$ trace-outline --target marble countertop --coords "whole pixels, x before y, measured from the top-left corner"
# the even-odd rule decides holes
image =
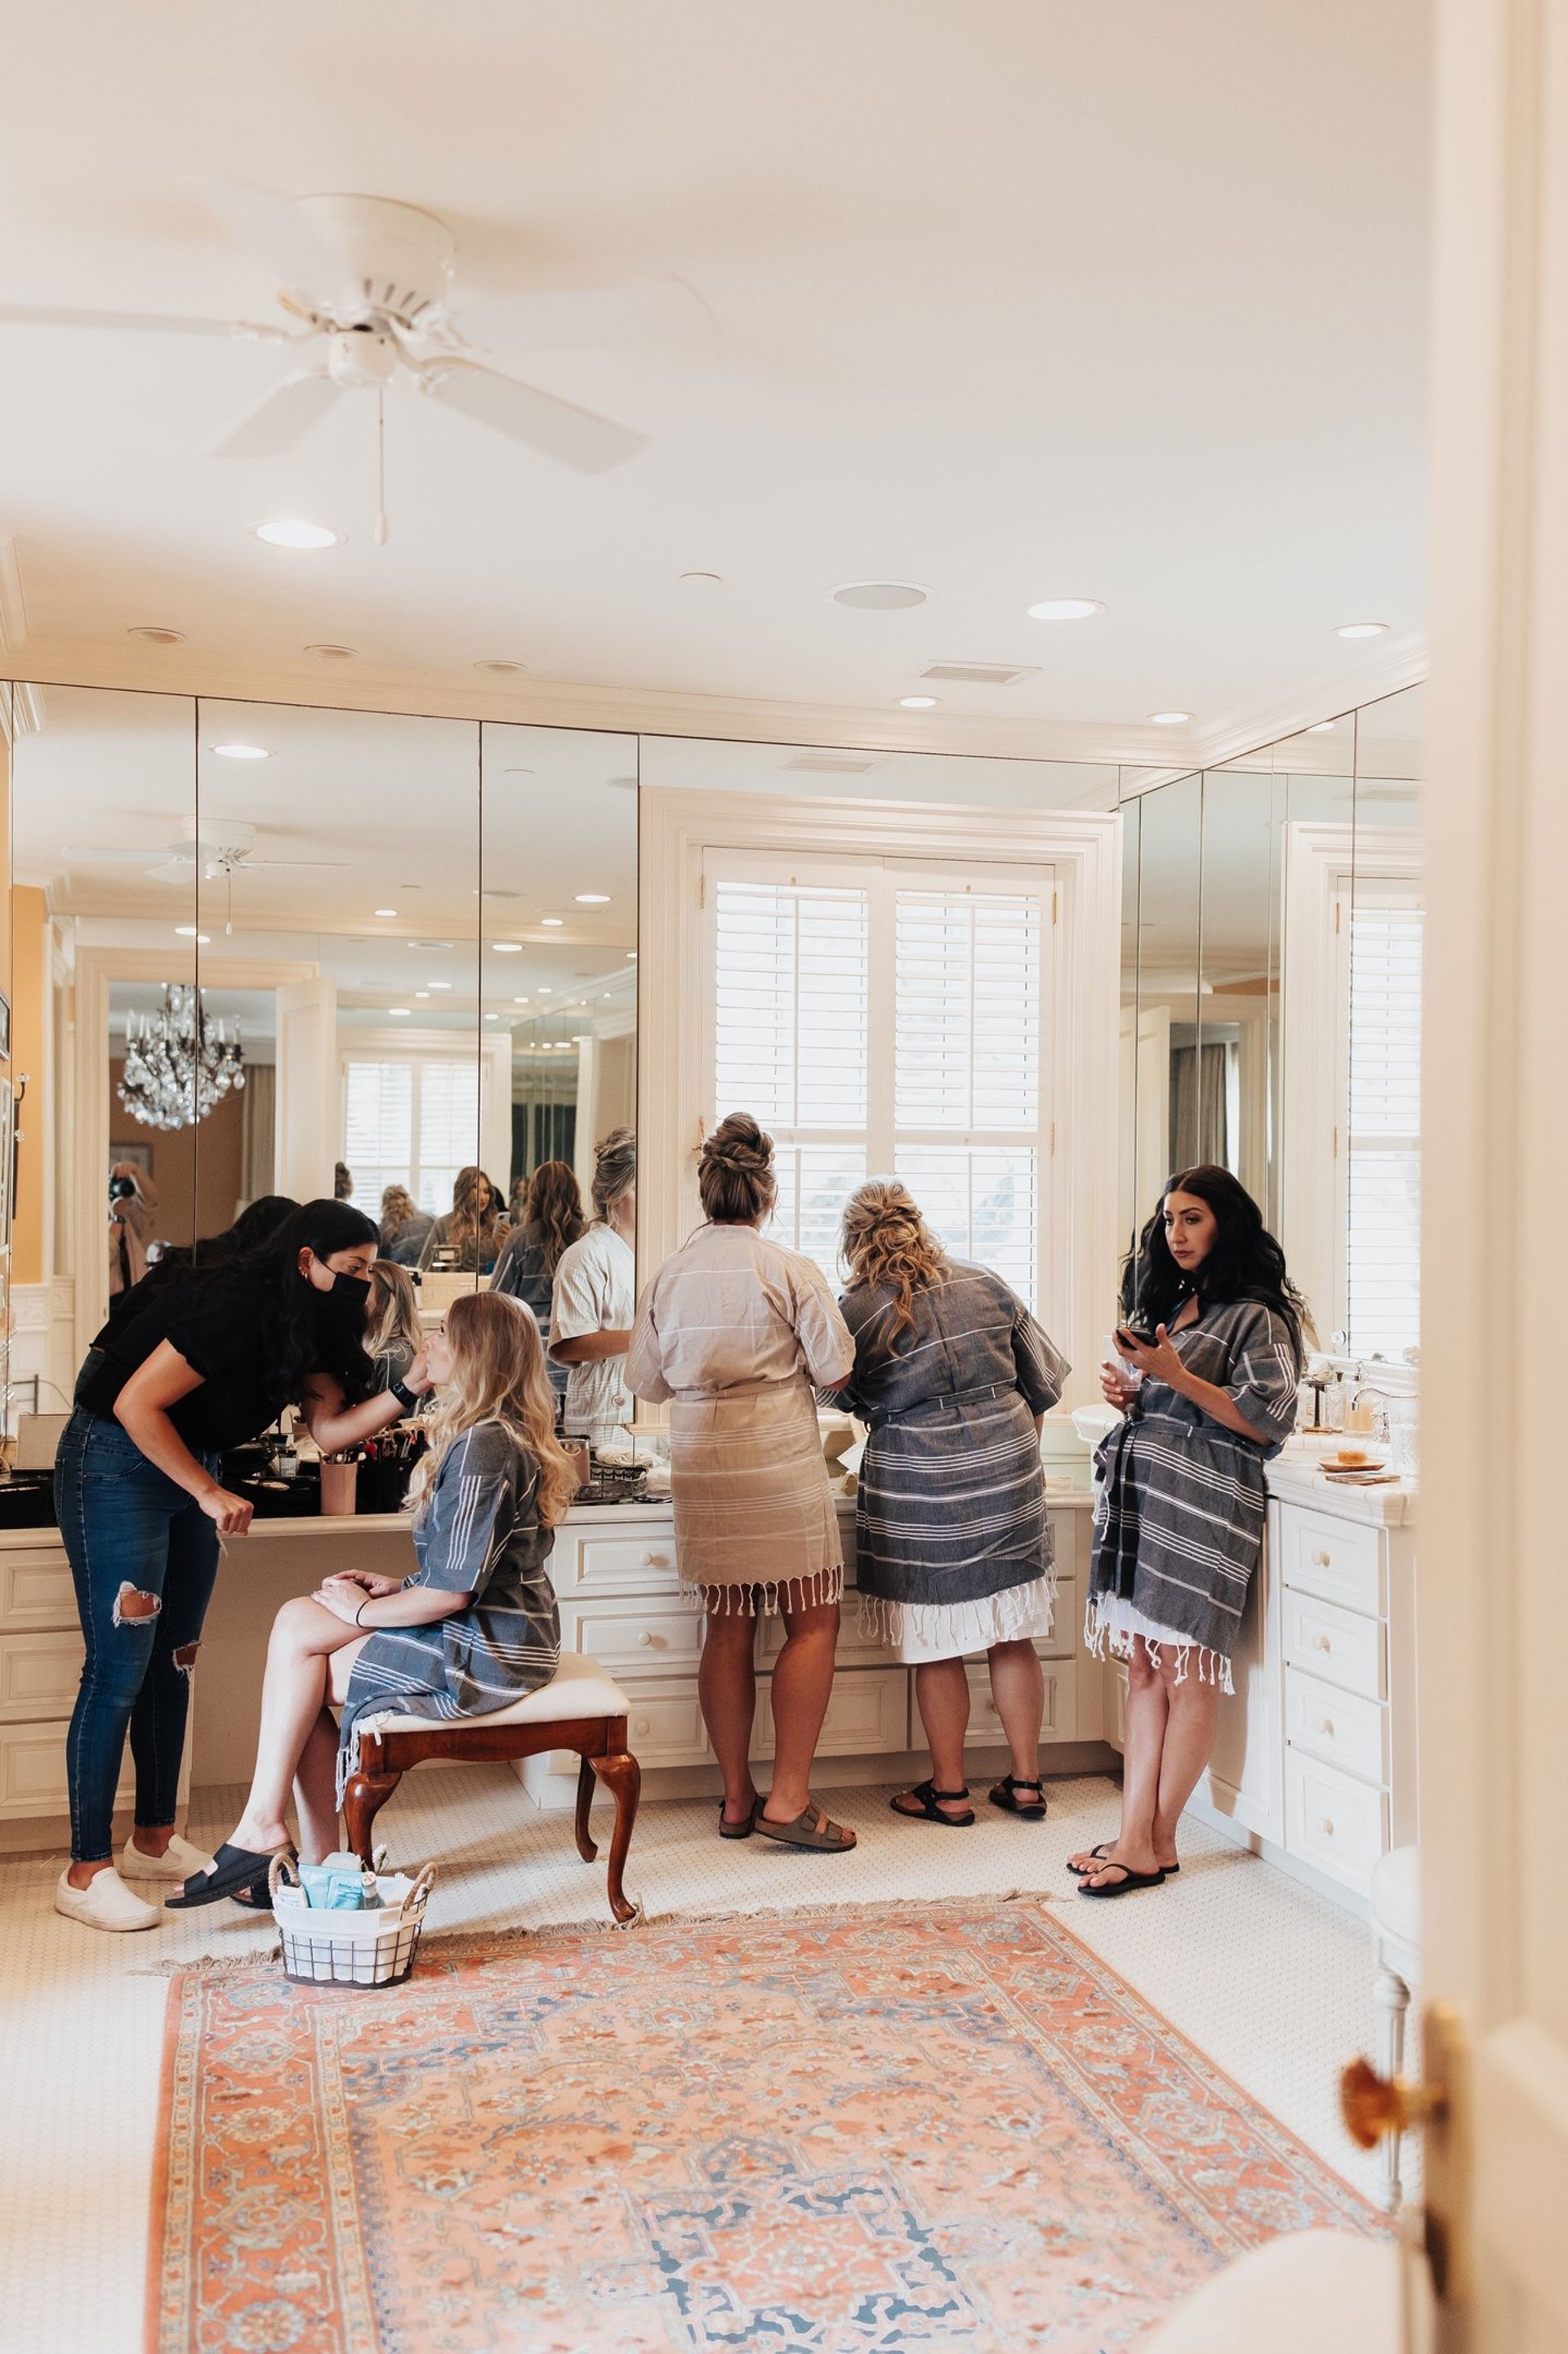
[[[1413,1477],[1373,1486],[1350,1485],[1329,1479],[1318,1467],[1325,1449],[1321,1442],[1299,1438],[1288,1440],[1283,1452],[1266,1466],[1266,1477],[1269,1493],[1280,1500],[1306,1506],[1339,1518],[1381,1526],[1408,1525],[1416,1518],[1417,1483]]]

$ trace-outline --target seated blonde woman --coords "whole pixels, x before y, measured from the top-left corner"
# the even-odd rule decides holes
[[[547,1564],[555,1531],[577,1489],[575,1468],[553,1437],[554,1402],[534,1319],[505,1296],[482,1291],[454,1300],[441,1331],[426,1342],[427,1362],[439,1394],[429,1448],[410,1488],[417,1573],[405,1582],[354,1571],[328,1579],[315,1595],[287,1601],[277,1616],[269,1649],[255,1775],[243,1815],[207,1873],[194,1876],[169,1903],[178,1909],[231,1898],[264,1907],[271,1855],[291,1850],[286,1812],[292,1787],[303,1860],[316,1861],[336,1849],[342,1789],[357,1756],[357,1726],[366,1715],[389,1711],[444,1720],[491,1713],[550,1681],[560,1663],[559,1617]],[[341,1734],[327,1702],[343,1702]]]

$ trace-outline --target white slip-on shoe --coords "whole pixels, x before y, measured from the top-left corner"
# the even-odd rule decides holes
[[[182,1883],[196,1873],[210,1872],[213,1862],[212,1857],[175,1833],[163,1856],[148,1856],[135,1847],[133,1837],[128,1838],[121,1857],[119,1870],[123,1880]]]
[[[141,1899],[125,1886],[117,1871],[111,1866],[96,1873],[85,1890],[71,1885],[68,1872],[62,1872],[57,1885],[54,1903],[56,1912],[100,1930],[122,1933],[149,1929],[161,1924],[161,1910]]]

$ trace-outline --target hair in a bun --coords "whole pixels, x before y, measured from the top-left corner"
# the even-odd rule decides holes
[[[595,1145],[596,1162],[591,1192],[598,1221],[609,1224],[612,1204],[631,1191],[636,1180],[636,1140],[634,1131],[620,1127]]]
[[[756,1223],[771,1210],[776,1195],[772,1140],[749,1114],[731,1113],[703,1143],[699,1162],[697,1186],[705,1213],[711,1223]]]
[[[841,1245],[842,1257],[849,1271],[852,1288],[886,1287],[894,1292],[894,1311],[888,1329],[890,1338],[913,1324],[914,1292],[927,1288],[944,1265],[944,1253],[905,1186],[895,1180],[871,1180],[851,1195],[843,1212]]]

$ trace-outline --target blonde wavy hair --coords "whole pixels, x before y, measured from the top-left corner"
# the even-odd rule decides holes
[[[842,1220],[841,1253],[853,1289],[885,1286],[894,1291],[894,1313],[888,1327],[889,1339],[913,1325],[914,1294],[929,1287],[946,1265],[946,1256],[906,1187],[895,1180],[878,1179],[864,1183],[847,1201]]]
[[[535,1320],[519,1302],[503,1294],[484,1290],[460,1295],[446,1311],[445,1329],[453,1367],[428,1424],[430,1445],[413,1472],[407,1501],[418,1514],[426,1511],[449,1450],[466,1432],[486,1420],[500,1420],[538,1466],[537,1510],[542,1525],[557,1525],[575,1497],[578,1483],[577,1468],[555,1437],[556,1398],[546,1370],[543,1347]]]
[[[395,1262],[378,1257],[370,1264],[370,1317],[365,1344],[366,1352],[373,1360],[399,1341],[418,1352],[424,1339],[418,1318],[417,1296],[409,1271]]]

